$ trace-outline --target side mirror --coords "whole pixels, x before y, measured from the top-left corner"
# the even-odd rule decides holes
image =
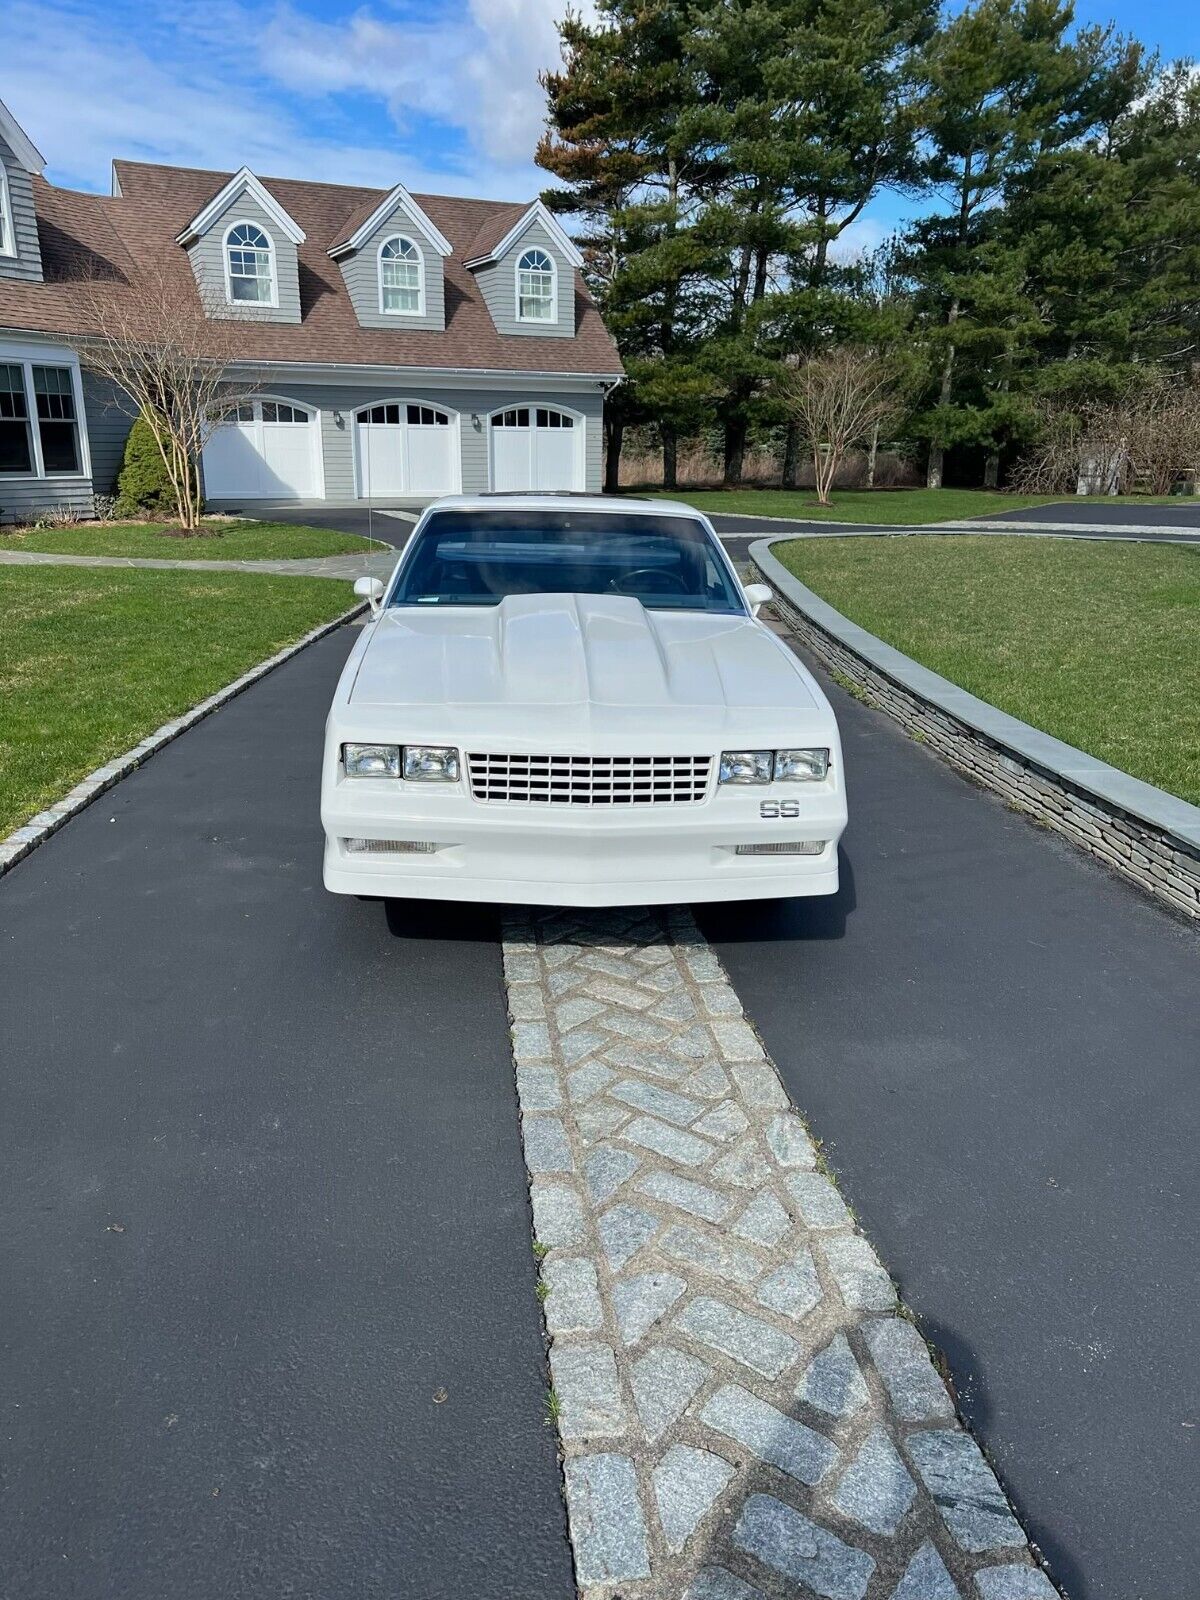
[[[364,576],[355,580],[353,587],[354,594],[360,598],[368,600],[373,616],[379,616],[381,607],[380,603],[384,593],[385,586],[379,578]]]
[[[744,591],[745,597],[750,606],[752,615],[757,617],[762,606],[770,602],[773,598],[773,592],[769,585],[760,583],[754,583],[745,586]]]

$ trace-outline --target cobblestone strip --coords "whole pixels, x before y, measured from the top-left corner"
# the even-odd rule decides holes
[[[559,1429],[577,1582],[586,1600],[1053,1600],[1056,1592],[1041,1571],[989,1465],[962,1426],[921,1337],[899,1311],[894,1284],[849,1214],[714,955],[686,912],[548,912],[506,923],[504,962],[553,1383],[550,1409]]]
[[[170,742],[303,649],[368,609],[365,604],[357,603],[331,621],[323,623],[295,642],[256,666],[191,709],[154,730],[134,747],[91,772],[60,800],[31,818],[27,823],[0,840],[0,877],[86,806]]]

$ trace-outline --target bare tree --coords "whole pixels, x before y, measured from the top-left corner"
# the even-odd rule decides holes
[[[1121,494],[1140,489],[1155,495],[1167,495],[1182,475],[1195,481],[1200,474],[1200,385],[1169,374],[1148,371],[1129,383],[1118,396],[1073,403],[1046,401],[1039,408],[1039,436],[1023,458],[1014,477],[1014,486],[1023,492]]]
[[[830,491],[846,452],[854,445],[878,439],[878,429],[897,415],[901,405],[901,379],[895,362],[871,350],[842,345],[810,357],[787,371],[779,381],[778,389],[784,409],[811,451],[818,503],[830,505]]]
[[[198,471],[202,450],[216,427],[258,392],[261,382],[244,366],[245,323],[257,320],[254,308],[231,307],[219,293],[198,285],[186,261],[144,264],[133,284],[111,274],[87,276],[81,288],[81,333],[72,341],[82,366],[104,381],[112,392],[111,404],[135,419],[141,415],[156,442],[172,489],[182,530],[190,534],[198,528],[201,510]]]

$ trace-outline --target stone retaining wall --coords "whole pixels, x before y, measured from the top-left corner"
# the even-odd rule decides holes
[[[1082,791],[1062,774],[1037,764],[967,724],[887,674],[824,628],[783,592],[776,574],[755,558],[756,571],[775,591],[775,609],[801,644],[835,675],[847,680],[869,703],[883,710],[952,765],[986,787],[1001,794],[1013,807],[1071,840],[1182,914],[1200,922],[1200,850],[1170,831],[1155,828],[1118,806],[1109,806]]]

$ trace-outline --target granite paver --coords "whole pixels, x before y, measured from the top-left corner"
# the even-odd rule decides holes
[[[611,911],[510,914],[503,950],[540,1269],[575,1566],[583,1600],[1040,1600],[1053,1595],[989,1465],[963,1428],[919,1330],[900,1313],[895,1287],[820,1160],[819,1147],[788,1098],[717,959],[685,912]]]

